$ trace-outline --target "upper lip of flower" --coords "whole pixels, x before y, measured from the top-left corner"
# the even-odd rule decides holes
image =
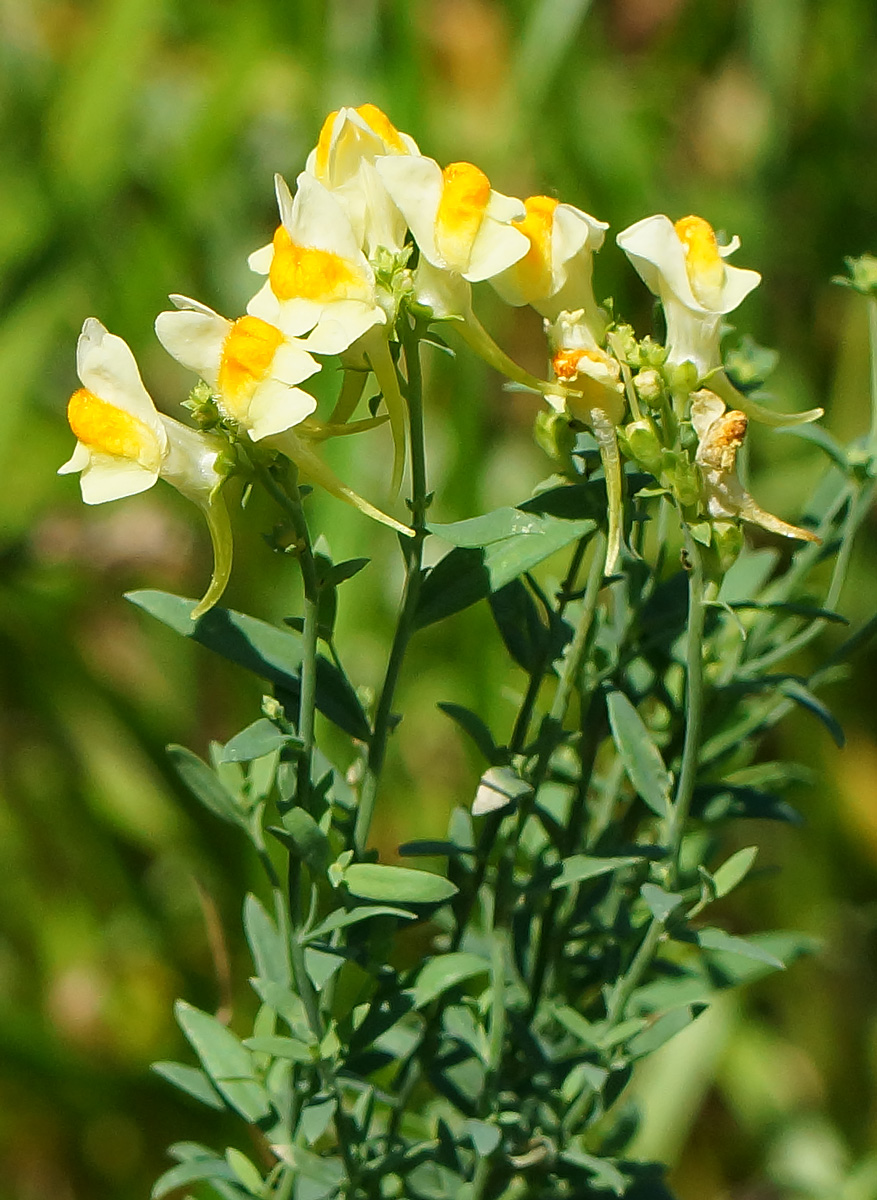
[[[270,277],[248,306],[248,312],[280,327],[288,337],[309,334],[308,345],[318,354],[342,353],[371,326],[386,323],[386,314],[377,300],[373,270],[359,247],[348,215],[335,195],[305,171],[298,178],[295,199],[281,176],[274,177],[281,222],[273,244],[256,251],[250,258],[251,269]]]
[[[723,264],[724,280],[715,290],[715,301],[706,306],[694,293],[687,263],[685,245],[672,221],[666,215],[658,214],[641,220],[618,234],[616,240],[652,292],[663,300],[674,298],[691,311],[706,315],[724,315],[734,310],[762,279],[758,272]],[[717,248],[722,259],[740,245],[736,237],[728,246]]]
[[[453,163],[443,170],[435,160],[421,155],[379,157],[374,164],[390,195],[402,213],[422,254],[434,266],[459,273],[471,283],[488,279],[510,266],[527,253],[531,242],[510,223],[526,216],[522,202],[491,189],[489,182],[480,170],[468,163]]]
[[[526,236],[530,244],[526,254],[500,275],[492,280],[494,287],[507,302],[517,305],[529,303],[537,307],[560,291],[566,285],[569,265],[583,252],[588,256],[586,288],[590,289],[590,255],[601,248],[608,224],[599,221],[574,206],[559,202],[549,196],[529,196],[524,202],[526,213],[524,217],[512,221],[512,225]]]
[[[419,148],[410,136],[396,129],[383,112],[371,103],[355,107],[344,107],[330,114],[324,122],[317,145],[307,158],[306,171],[330,187],[337,187],[353,176],[363,160],[373,162],[377,157],[392,154],[419,154]],[[345,154],[346,142],[350,143],[349,153]]]

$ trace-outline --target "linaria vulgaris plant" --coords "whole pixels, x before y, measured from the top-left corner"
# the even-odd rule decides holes
[[[788,820],[796,815],[781,795],[794,769],[758,758],[764,734],[798,705],[841,734],[817,692],[872,627],[853,633],[809,679],[783,665],[834,621],[854,535],[872,500],[877,452],[877,370],[870,432],[846,448],[812,424],[822,412],[778,413],[761,389],[772,356],[750,344],[722,360],[723,324],[761,278],[726,261],[739,242],[720,243],[706,219],[648,216],[615,239],[663,308],[664,341],[639,335],[592,292],[592,266],[609,226],[565,202],[504,196],[469,162],[440,167],[371,104],[330,114],[294,190],[276,178],[280,224],[249,264],[263,280],[243,315],[233,321],[182,295],[155,322],[161,344],[196,376],[186,425],[157,412],[126,343],[87,319],[76,353],[80,382],[67,411],[78,444],[62,472],[79,471],[84,501],[94,504],[136,494],[164,478],[203,509],[214,546],[214,575],[200,602],[149,590],[128,597],[144,611],[271,684],[254,721],[204,760],[178,745],[168,750],[183,781],[217,818],[235,827],[264,867],[264,889],[242,905],[259,1006],[251,1029],[230,1026],[181,1000],[176,1015],[200,1065],[160,1062],[155,1070],[206,1106],[241,1118],[239,1145],[222,1150],[181,1140],[154,1191],[264,1200],[401,1197],[422,1200],[609,1196],[666,1199],[662,1166],[625,1157],[637,1120],[624,1092],[636,1064],[697,1018],[722,991],[780,968],[804,948],[793,934],[730,935],[713,921],[712,906],[751,875],[757,848],[723,851],[727,831],[739,817]],[[422,629],[485,599],[525,687],[512,728],[493,731],[475,711],[439,705],[484,758],[483,776],[452,812],[446,839],[400,846],[409,866],[380,863],[368,840],[395,725],[394,693],[410,640]],[[530,497],[453,524],[431,524],[427,458],[421,348],[449,338],[545,401],[534,431],[554,470]],[[387,527],[405,562],[396,628],[373,709],[365,707],[333,636],[336,607],[367,559],[334,562],[307,522],[305,495],[316,485]],[[263,487],[279,510],[273,544],[299,560],[304,606],[282,629],[217,605],[233,566],[227,500],[240,495]],[[797,526],[762,509],[741,478],[739,458],[751,421],[787,427],[823,448],[830,467]],[[533,378],[498,346],[476,316],[472,285],[489,283],[509,305],[532,305],[545,320],[547,379]],[[333,436],[356,436],[366,453],[386,456],[389,493],[371,503],[325,464],[319,445]],[[344,370],[333,410],[320,414],[307,382],[335,359]],[[865,295],[877,347],[877,275],[869,258],[851,262],[849,284]],[[346,762],[331,761],[314,742],[317,710],[350,740]],[[422,564],[428,536],[452,547],[428,570]],[[540,584],[531,572],[552,557],[561,582]],[[419,923],[426,958],[396,934]],[[757,550],[745,544],[746,524],[768,531]],[[407,478],[407,508],[396,499]]]

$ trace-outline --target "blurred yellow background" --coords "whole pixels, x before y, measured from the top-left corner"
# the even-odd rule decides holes
[[[872,0],[38,0],[0,0],[0,859],[0,1200],[113,1200],[147,1194],[168,1140],[217,1140],[204,1114],[146,1071],[152,1058],[185,1056],[170,1010],[176,994],[212,1009],[222,995],[210,935],[222,928],[236,979],[249,973],[240,933],[239,898],[257,875],[237,838],[198,810],[173,779],[162,747],[177,740],[200,752],[258,715],[258,685],[150,621],[121,599],[124,590],[147,585],[198,596],[210,569],[204,530],[168,488],[95,510],[82,506],[75,481],[54,476],[73,444],[62,413],[76,382],[73,345],[83,318],[93,314],[130,342],[158,405],[175,414],[191,382],[157,345],[151,326],[169,291],[188,293],[234,317],[256,287],[245,260],[274,227],[273,172],[295,178],[330,108],[373,101],[439,161],[472,159],[508,194],[552,193],[613,224],[596,266],[596,291],[647,332],[651,300],[612,242],[612,233],[652,212],[699,213],[744,243],[736,262],[762,270],[764,282],[739,315],[739,329],[783,353],[774,388],[784,409],[824,404],[832,433],[849,440],[868,423],[866,321],[860,299],[829,284],[845,255],[877,250],[877,11]],[[762,862],[784,870],[747,888],[726,917],[735,933],[771,927],[803,929],[823,940],[820,954],[726,1004],[669,1047],[638,1081],[647,1116],[638,1149],[678,1162],[672,1178],[682,1200],[873,1200],[877,1184],[877,711],[872,701],[877,649],[865,648],[853,678],[826,693],[850,735],[843,753],[804,715],[775,735],[768,753],[796,757],[815,774],[792,798],[807,817],[803,829],[757,825],[739,831],[740,844],[760,843]],[[448,806],[469,800],[479,771],[435,702],[466,702],[506,735],[520,678],[507,670],[487,613],[478,608],[424,632],[414,644],[398,703],[407,716],[394,742],[377,834],[388,855],[401,839],[443,832]],[[536,407],[464,356],[455,364],[430,359],[429,435],[435,520],[454,520],[522,499],[549,469],[529,434]],[[373,552],[377,560],[341,596],[341,643],[355,683],[375,687],[398,582],[392,534],[314,496],[315,526],[326,530],[335,558]],[[294,564],[273,556],[259,535],[274,519],[258,501],[241,516],[230,604],[274,620],[297,611]],[[820,469],[817,451],[798,439],[760,430],[754,439],[754,492],[764,507],[794,520]],[[481,296],[480,311],[500,342],[528,368],[544,368],[539,319]],[[855,623],[872,615],[876,596],[874,521],[862,535],[841,607]],[[380,500],[390,460],[350,442],[333,449],[335,466],[363,493]]]

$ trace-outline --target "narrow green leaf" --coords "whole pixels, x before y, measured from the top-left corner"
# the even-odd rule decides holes
[[[324,582],[334,587],[353,577],[368,565],[370,561],[368,558],[362,557],[344,561],[334,565],[325,573]]]
[[[550,643],[550,631],[541,618],[532,594],[520,579],[516,579],[490,594],[488,601],[495,623],[505,646],[514,661],[531,675],[548,656]]]
[[[308,942],[320,940],[336,930],[358,923],[371,918],[383,916],[391,916],[409,920],[416,919],[415,914],[407,910],[384,905],[365,905],[349,911],[340,910],[331,914],[306,934],[303,940]]]
[[[459,889],[446,878],[427,872],[389,865],[370,863],[355,863],[348,866],[341,877],[351,894],[364,899],[416,903],[434,903],[449,900]]]
[[[749,872],[758,854],[758,847],[749,847],[738,851],[722,864],[712,875],[717,897],[721,898],[733,891]]]
[[[251,1195],[256,1196],[261,1194],[264,1181],[261,1174],[255,1165],[246,1155],[234,1148],[229,1147],[226,1151],[226,1160],[234,1175]]]
[[[299,1039],[288,1037],[268,1035],[251,1037],[244,1040],[243,1045],[253,1052],[267,1054],[274,1058],[286,1059],[302,1063],[311,1063],[315,1061],[315,1057],[308,1045]]]
[[[185,785],[199,801],[215,815],[232,824],[241,826],[245,826],[245,817],[239,810],[233,796],[224,786],[210,767],[191,751],[180,745],[169,745],[166,750],[172,764]]]
[[[244,927],[248,944],[250,948],[257,974],[284,986],[289,986],[291,982],[291,972],[287,942],[259,900],[249,893],[245,899],[243,913]]]
[[[321,991],[325,985],[343,965],[345,960],[342,955],[308,947],[304,951],[306,971],[317,991]]]
[[[484,1121],[473,1119],[466,1120],[463,1127],[463,1133],[469,1136],[478,1156],[482,1158],[487,1157],[494,1152],[501,1142],[502,1136],[501,1130],[494,1125]]]
[[[621,691],[611,691],[607,698],[607,707],[613,739],[630,782],[648,807],[661,818],[669,815],[672,778],[665,765],[662,757],[647,728],[630,700]]]
[[[684,899],[681,894],[667,891],[651,883],[644,883],[640,889],[640,893],[657,921],[665,922],[676,909],[680,906]]]
[[[418,974],[414,988],[414,996],[415,1008],[422,1008],[444,992],[465,980],[490,971],[490,962],[474,953],[458,951],[439,955],[429,960]]]
[[[635,864],[643,860],[633,856],[622,856],[602,858],[584,855],[575,855],[562,861],[560,874],[551,883],[553,889],[567,887]]]
[[[482,755],[489,762],[494,764],[497,760],[497,748],[489,728],[478,714],[460,705],[447,702],[439,702],[437,707],[453,720],[468,736]]]
[[[512,535],[481,543],[485,529],[459,531],[458,526],[468,526],[468,522],[432,528],[448,539],[462,537],[467,544],[459,544],[426,575],[421,588],[416,619],[417,628],[421,628],[463,609],[503,587],[573,541],[590,534],[597,528],[594,520],[567,520],[536,514],[525,514],[518,510],[498,510],[504,514],[517,511],[518,517],[502,517],[517,531]],[[480,544],[472,545],[473,538]]]
[[[762,946],[751,940],[730,935],[722,930],[715,928],[707,928],[698,931],[696,937],[698,944],[705,949],[720,951],[740,955],[766,964],[776,969],[785,969],[785,964],[777,957]]]
[[[845,744],[845,735],[838,721],[822,701],[818,699],[802,680],[787,677],[780,685],[780,691],[817,717],[826,728],[838,747],[842,749]]]
[[[160,1061],[152,1064],[152,1071],[202,1103],[217,1110],[222,1110],[226,1108],[225,1102],[213,1086],[205,1073],[201,1069],[170,1061]]]
[[[314,1040],[308,1025],[306,1010],[300,997],[289,988],[268,979],[257,977],[250,981],[258,996],[286,1022],[296,1036],[308,1042]]]
[[[288,745],[301,746],[301,742],[292,735],[284,733],[266,718],[260,718],[232,738],[220,751],[220,760],[226,762],[249,762],[269,754],[276,750]]]
[[[478,816],[505,808],[532,794],[533,790],[532,786],[521,778],[511,767],[491,767],[482,774],[471,810],[472,816]]]
[[[236,1036],[212,1016],[182,1001],[176,1001],[175,1012],[178,1022],[211,1079],[224,1097],[246,1120],[255,1123],[267,1116],[270,1111],[270,1102],[266,1091],[255,1077],[255,1069],[251,1056]]]
[[[224,1180],[230,1182],[236,1181],[234,1173],[226,1161],[218,1157],[200,1157],[184,1161],[169,1169],[157,1180],[152,1189],[151,1196],[152,1200],[160,1200],[169,1193],[187,1187],[189,1184],[204,1180]]]
[[[299,675],[302,659],[301,636],[232,610],[215,607],[194,623],[189,615],[197,602],[171,594],[149,589],[127,593],[127,599],[178,632],[296,696],[299,690]],[[370,727],[355,692],[343,672],[323,655],[319,655],[317,663],[317,706],[326,717],[353,737],[366,741],[370,735]]]
[[[283,828],[279,830],[272,828],[271,831],[283,841],[294,855],[304,861],[313,873],[325,874],[331,856],[331,852],[327,835],[307,811],[299,807],[293,807],[284,812],[281,817]]]
[[[475,853],[473,845],[461,846],[449,840],[437,839],[417,839],[401,844],[398,848],[398,853],[404,857],[446,857],[455,858],[465,854]]]
[[[303,1108],[299,1118],[298,1129],[309,1145],[313,1145],[327,1130],[334,1116],[337,1105],[333,1098],[325,1101],[309,1104]]]
[[[678,1033],[691,1024],[703,1007],[696,1009],[686,1006],[680,1006],[664,1014],[630,1040],[627,1045],[628,1054],[634,1059],[645,1056],[654,1052]]]

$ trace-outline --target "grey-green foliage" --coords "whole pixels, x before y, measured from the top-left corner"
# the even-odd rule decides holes
[[[156,1187],[156,1195],[198,1180],[223,1197],[293,1195],[518,1196],[522,1182],[541,1196],[670,1197],[659,1168],[624,1157],[637,1123],[623,1096],[634,1066],[695,1020],[720,992],[784,967],[809,946],[795,935],[730,935],[705,909],[746,882],[754,870],[756,846],[729,855],[722,845],[738,819],[796,820],[781,791],[797,775],[793,766],[754,763],[760,740],[793,705],[803,705],[835,735],[833,718],[814,692],[832,665],[806,680],[781,669],[787,653],[837,616],[811,601],[810,571],[824,554],[807,546],[781,571],[774,554],[744,549],[705,615],[702,658],[706,696],[690,814],[674,845],[673,819],[686,733],[685,632],[691,605],[686,569],[663,572],[643,541],[621,577],[600,588],[566,717],[542,716],[533,700],[503,741],[475,712],[441,703],[492,772],[502,771],[521,786],[503,789],[499,806],[474,820],[464,808],[454,813],[446,840],[402,847],[407,856],[432,855],[428,872],[375,862],[355,854],[350,787],[329,763],[315,764],[308,810],[297,805],[299,743],[294,728],[299,639],[223,609],[187,624],[188,601],[152,592],[131,597],[153,615],[278,686],[279,704],[215,752],[216,769],[175,748],[175,763],[197,798],[265,846],[251,818],[250,778],[261,762],[273,780],[256,809],[290,853],[295,919],[291,925],[282,888],[273,894],[274,917],[254,896],[247,897],[244,923],[256,970],[253,986],[262,1003],[253,1032],[236,1036],[207,1014],[181,1003],[177,1015],[201,1065],[157,1064],[164,1077],[207,1106],[229,1108],[261,1128],[275,1165],[258,1165],[232,1148],[224,1157],[189,1145]],[[528,572],[571,542],[580,570],[599,549],[592,516],[602,485],[583,481],[544,492],[521,510],[508,509],[434,532],[455,547],[424,577],[420,625],[516,584],[534,605],[533,649],[524,660],[533,686],[563,676],[584,602],[576,584],[545,589]],[[871,478],[836,474],[812,513],[828,545],[851,534],[850,507]],[[338,667],[318,679],[317,702],[341,730],[356,737],[367,718]],[[494,606],[498,630],[508,644],[506,607]],[[837,664],[860,639],[855,635],[832,655]]]

